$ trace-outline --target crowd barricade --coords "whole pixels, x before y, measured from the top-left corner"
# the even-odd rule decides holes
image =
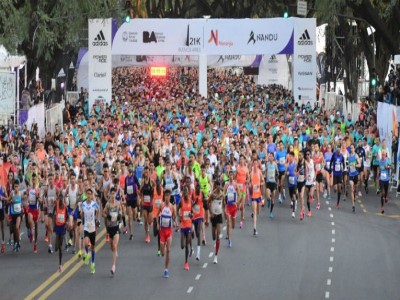
[[[63,113],[64,105],[60,103],[57,103],[50,108],[46,110],[46,132],[49,132],[54,133],[56,125],[57,124],[62,125],[63,123]]]

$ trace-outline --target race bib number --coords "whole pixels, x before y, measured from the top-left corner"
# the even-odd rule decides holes
[[[171,220],[170,218],[162,217],[161,220],[161,225],[163,228],[167,228],[171,227]]]
[[[275,171],[273,170],[269,170],[268,173],[268,181],[270,182],[274,182],[275,180]]]
[[[185,220],[189,220],[190,218],[190,211],[185,211],[183,214],[183,219]]]
[[[90,233],[91,232],[95,231],[95,222],[92,220],[88,221],[87,222],[87,229]]]
[[[64,213],[61,213],[57,214],[57,219],[58,223],[64,223],[65,221],[65,215]]]
[[[151,197],[147,195],[143,196],[143,199],[145,203],[150,203],[151,199]]]
[[[351,164],[350,167],[350,172],[353,173],[356,171],[356,166],[353,164]]]
[[[118,213],[116,212],[112,212],[110,213],[111,221],[112,222],[116,222],[118,217]]]
[[[231,202],[235,200],[235,197],[234,193],[229,193],[228,192],[227,197],[228,202]]]
[[[321,164],[317,163],[319,164],[316,164],[316,170],[319,171],[322,169]]]
[[[170,190],[171,192],[174,186],[172,183],[168,183],[170,184],[166,184],[166,189]]]
[[[286,158],[282,157],[279,159],[279,163],[282,165],[285,163],[285,159]]]
[[[340,172],[341,170],[341,164],[340,163],[336,163],[335,166],[335,170],[336,172]]]
[[[326,169],[328,169],[329,171],[330,167],[330,161],[327,161],[326,164]]]
[[[263,173],[266,169],[266,166],[263,162],[261,165],[262,172],[263,170]]]
[[[36,195],[30,194],[29,197],[29,204],[31,205],[35,205],[36,203]]]
[[[53,197],[49,197],[48,200],[49,204],[52,205],[53,205],[53,204],[55,200],[55,198]]]
[[[309,175],[308,174],[307,179],[310,183],[312,181],[312,177],[313,176]]]
[[[133,186],[132,185],[128,185],[127,188],[127,193],[128,195],[132,195],[133,193]]]
[[[196,205],[193,206],[193,212],[197,214],[200,213],[200,206],[196,204]]]
[[[254,192],[258,192],[259,190],[259,185],[253,185],[253,190]]]
[[[295,182],[295,177],[293,176],[289,176],[289,182],[290,184],[294,184]]]
[[[214,200],[212,203],[212,208],[211,206],[213,214],[218,215],[222,213],[222,201],[220,200]]]
[[[21,212],[21,204],[19,203],[15,204],[14,205],[14,212],[19,213]]]
[[[238,188],[240,191],[243,190],[243,184],[238,184]]]
[[[299,175],[298,177],[298,181],[303,182],[305,178],[305,176],[303,175]]]
[[[155,201],[155,205],[158,209],[161,205],[162,203],[162,200],[160,199],[156,199]]]
[[[383,172],[382,171],[380,178],[381,176],[381,180],[386,180],[387,178],[387,174]]]

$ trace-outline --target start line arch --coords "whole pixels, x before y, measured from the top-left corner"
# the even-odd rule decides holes
[[[292,55],[292,90],[296,101],[308,102],[312,104],[316,99],[316,18],[265,18],[263,19],[134,19],[127,23],[123,23],[116,32],[112,33],[112,19],[89,19],[89,36],[88,40],[89,56],[89,102],[91,106],[96,100],[111,101],[112,56],[123,55],[191,55],[198,56],[199,66],[199,91],[201,95],[207,96],[207,55],[274,55],[283,54]]]

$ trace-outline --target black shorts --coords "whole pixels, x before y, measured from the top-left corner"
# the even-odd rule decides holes
[[[358,183],[358,175],[356,176],[351,176],[349,177],[349,181],[353,181],[355,185],[356,184]]]
[[[386,193],[388,191],[389,183],[389,181],[382,181],[381,180],[379,181],[381,192],[383,189]]]
[[[222,214],[218,214],[220,215],[213,215],[213,217],[211,217],[210,222],[211,220],[212,227],[216,227],[218,223],[219,224],[222,224],[223,222]]]
[[[1,209],[0,212],[0,222],[4,221],[5,217],[5,213],[3,209]]]
[[[133,199],[135,200],[127,200],[126,202],[126,206],[128,207],[132,207],[130,208],[136,209],[137,207],[137,199]]]
[[[330,175],[332,172],[332,170],[329,170],[325,168],[325,171],[329,173]]]
[[[281,179],[285,174],[287,172],[283,171],[279,171],[278,174],[278,179],[281,180]]]
[[[172,195],[170,197],[170,202],[173,206],[174,205],[176,204],[175,197],[176,196]]]
[[[359,174],[359,175],[364,172],[364,167],[362,166],[361,168],[357,168],[357,170]]]
[[[18,218],[19,217],[23,216],[20,214],[13,214],[11,215],[12,217],[12,224],[15,225]]]
[[[266,188],[270,190],[272,192],[274,192],[277,186],[277,184],[273,182],[267,182],[266,184]]]
[[[339,175],[339,176],[334,175],[333,178],[333,185],[340,184],[343,182],[343,176]]]
[[[343,176],[347,176],[348,175],[348,171],[343,171]]]
[[[106,205],[107,201],[105,197],[103,196],[102,195],[101,200],[102,207],[103,209]]]
[[[143,206],[142,204],[142,211],[147,211],[148,213],[152,213],[153,207],[151,206]]]
[[[113,239],[113,238],[116,234],[120,234],[119,226],[116,226],[112,227],[107,227],[107,233],[108,233],[111,240]]]
[[[297,189],[299,193],[300,193],[304,186],[305,186],[305,182],[304,181],[302,182],[297,182]]]
[[[289,186],[289,191],[290,197],[291,197],[293,198],[296,194],[296,186]]]
[[[204,210],[209,210],[209,206],[208,201],[203,201],[203,206]]]
[[[378,165],[372,165],[372,169],[374,173],[376,173],[378,168]]]
[[[320,173],[316,175],[316,181],[319,183],[321,183],[323,179],[323,177],[322,173]]]
[[[85,238],[88,237],[92,246],[95,246],[96,236],[96,231],[95,231],[91,233],[90,233],[86,231],[84,231],[84,236]]]

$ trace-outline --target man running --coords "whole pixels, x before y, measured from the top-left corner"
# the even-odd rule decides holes
[[[224,188],[225,210],[227,221],[227,229],[228,245],[230,249],[232,246],[231,234],[231,230],[234,230],[236,221],[237,211],[238,188],[237,184],[234,180],[234,172],[230,170],[229,177],[229,182],[225,184]],[[219,183],[219,180],[215,181]]]
[[[378,173],[379,177],[379,181],[381,193],[381,214],[384,214],[384,203],[388,202],[387,194],[388,196],[389,179],[391,164],[390,160],[387,156],[387,152],[382,152],[382,157],[379,161]]]
[[[221,184],[218,179],[215,183],[214,189],[208,200],[210,204],[211,210],[212,237],[215,242],[215,252],[213,264],[218,264],[218,256],[220,245],[220,240],[221,226],[223,222],[223,198],[224,196],[223,191],[221,188]]]
[[[256,236],[258,235],[257,228],[257,217],[259,213],[260,209],[261,198],[262,194],[261,193],[261,189],[264,184],[264,178],[260,169],[260,165],[256,162],[252,164],[251,175],[251,195],[252,207],[253,229],[253,235]]]
[[[246,165],[246,159],[244,155],[240,155],[239,167],[238,165],[237,170],[236,180],[238,188],[238,206],[240,210],[241,214],[240,224],[239,227],[243,229],[244,222],[245,210],[246,194],[247,188],[247,184],[250,180],[249,179],[249,171]]]
[[[136,175],[133,174],[133,167],[132,163],[129,163],[128,168],[128,174],[125,179],[124,192],[126,196],[126,204],[128,215],[128,226],[130,235],[128,240],[132,240],[133,236],[133,224],[132,219],[135,220],[137,212],[138,203],[139,199],[138,194],[140,187],[139,181]]]
[[[296,167],[296,163],[295,159],[294,152],[290,152],[288,156],[287,174],[288,178],[289,193],[291,198],[292,204],[292,218],[295,218],[295,213],[297,206],[297,180]]]
[[[284,186],[286,170],[286,159],[287,153],[285,149],[282,141],[281,140],[278,144],[278,150],[277,150],[275,155],[275,159],[277,163],[278,171],[278,200],[281,205],[282,201],[286,199],[285,191]]]
[[[269,216],[272,220],[273,216],[273,210],[275,202],[275,194],[277,186],[276,175],[278,172],[278,168],[276,163],[274,159],[273,153],[269,152],[271,153],[268,153],[268,160],[266,168],[266,179],[267,201],[267,207],[270,209]]]
[[[353,213],[355,213],[355,203],[356,189],[358,182],[359,168],[361,168],[361,161],[355,150],[354,144],[353,143],[350,147],[349,162],[349,180],[351,192],[352,208]]]
[[[343,178],[343,173],[345,162],[343,155],[342,155],[340,150],[340,146],[337,146],[337,150],[332,156],[332,161],[331,159],[330,167],[333,171],[333,183],[335,192],[337,192],[337,206],[338,210],[341,206],[340,205],[340,199],[342,186]]]

